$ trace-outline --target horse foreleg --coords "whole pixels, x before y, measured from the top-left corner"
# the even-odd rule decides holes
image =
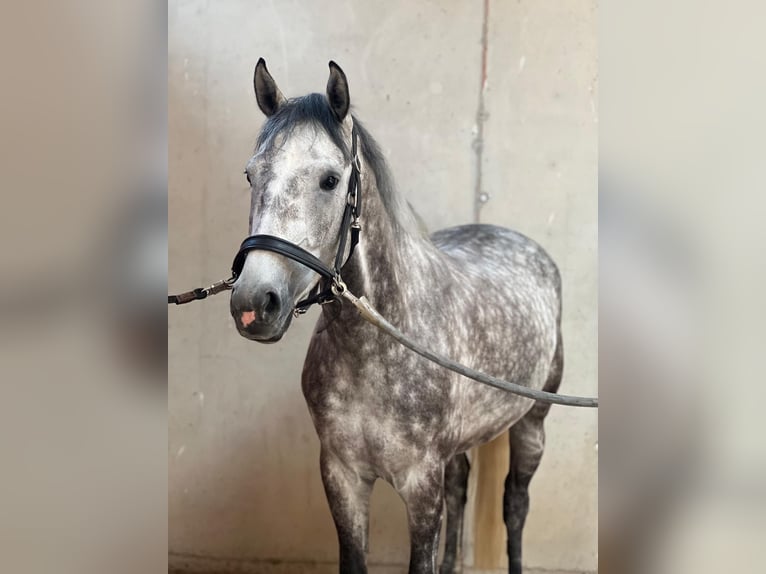
[[[458,555],[461,552],[464,510],[467,499],[467,485],[470,467],[466,454],[462,453],[453,457],[445,467],[445,492],[447,523],[444,555],[440,569],[440,574],[454,574]]]
[[[410,469],[401,484],[396,486],[406,505],[407,509],[411,551],[410,551],[409,574],[436,574],[436,563],[444,500],[444,464],[440,462],[431,464],[426,463]]]
[[[339,570],[341,574],[362,574],[367,573],[365,555],[367,547],[369,516],[369,500],[374,479],[361,476],[348,466],[344,464],[333,454],[323,448],[321,454],[321,473],[326,495],[336,527],[339,546]]]

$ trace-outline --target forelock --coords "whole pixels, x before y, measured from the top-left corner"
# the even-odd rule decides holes
[[[341,124],[337,119],[324,96],[320,94],[315,93],[300,97],[291,99],[266,121],[259,135],[256,145],[257,152],[267,152],[275,146],[277,141],[286,141],[295,129],[300,126],[311,125],[316,129],[324,131],[341,151],[346,161],[350,161],[350,151],[346,142]]]

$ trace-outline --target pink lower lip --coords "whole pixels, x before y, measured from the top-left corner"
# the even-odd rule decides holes
[[[247,311],[242,313],[241,318],[241,323],[243,327],[247,327],[256,320],[255,311]]]

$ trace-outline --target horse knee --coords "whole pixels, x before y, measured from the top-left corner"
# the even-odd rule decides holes
[[[445,494],[448,505],[463,506],[467,503],[467,485],[470,467],[467,457],[464,453],[454,456],[449,462],[445,470]]]

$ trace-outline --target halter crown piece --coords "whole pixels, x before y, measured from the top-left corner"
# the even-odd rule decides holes
[[[345,206],[339,234],[339,244],[332,270],[315,256],[297,245],[284,239],[266,234],[258,234],[247,237],[242,243],[232,263],[232,277],[229,281],[233,283],[241,274],[248,252],[255,250],[262,250],[274,252],[289,258],[311,269],[323,277],[307,297],[296,304],[294,312],[297,315],[305,313],[313,304],[323,305],[336,299],[346,288],[341,278],[341,268],[351,258],[358,243],[361,229],[358,220],[361,213],[361,167],[357,147],[357,133],[354,125],[352,129],[352,152],[351,169]],[[350,238],[349,256],[344,263],[343,258],[349,234]]]

